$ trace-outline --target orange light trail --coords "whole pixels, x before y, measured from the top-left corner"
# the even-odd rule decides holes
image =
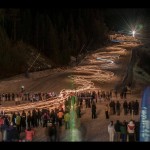
[[[53,109],[64,103],[64,101],[70,97],[72,93],[80,92],[88,90],[92,90],[97,89],[94,85],[94,81],[104,82],[110,80],[114,75],[114,73],[110,71],[107,70],[107,69],[116,67],[117,65],[115,62],[115,60],[119,59],[120,55],[124,55],[126,53],[126,49],[119,47],[115,46],[111,46],[104,49],[108,52],[103,52],[97,51],[93,54],[88,54],[90,55],[86,56],[84,60],[79,64],[81,66],[77,66],[72,69],[74,74],[74,75],[69,76],[73,82],[76,87],[75,89],[63,89],[57,97],[37,102],[28,103],[26,104],[22,104],[15,106],[1,107],[1,110],[6,112],[4,113],[17,112],[21,112],[22,110],[29,111],[27,110],[38,109],[46,108],[49,109]]]

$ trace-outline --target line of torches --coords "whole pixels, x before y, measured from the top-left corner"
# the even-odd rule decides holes
[[[105,69],[111,68],[115,66],[114,60],[119,59],[120,54],[125,51],[125,49],[116,47],[107,47],[108,52],[97,52],[86,57],[84,61],[78,66],[73,68],[73,73],[81,74],[79,75],[73,75],[69,76],[71,79],[73,84],[77,86],[77,88],[71,89],[63,89],[60,93],[58,97],[47,99],[42,101],[29,103],[17,105],[18,106],[13,106],[1,107],[1,110],[7,114],[8,112],[8,114],[11,112],[21,112],[24,110],[26,113],[28,110],[39,109],[44,109],[42,108],[48,109],[52,109],[57,108],[60,104],[64,104],[65,100],[67,100],[71,95],[75,95],[76,92],[81,92],[89,90],[95,90],[97,89],[92,81],[106,81],[111,79],[114,75],[114,73],[110,71],[106,71]],[[111,52],[108,51],[112,49],[114,49],[114,51],[113,52],[109,51]],[[85,75],[80,75],[83,74]]]

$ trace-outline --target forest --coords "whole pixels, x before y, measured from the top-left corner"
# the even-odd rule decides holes
[[[21,73],[25,71],[29,67],[27,63],[31,49],[33,49],[37,51],[48,58],[54,67],[63,66],[69,65],[71,57],[72,56],[77,59],[79,55],[95,49],[100,47],[106,44],[108,36],[108,28],[105,23],[103,9],[93,9],[89,8],[83,9],[55,9],[57,8],[49,9],[10,9],[0,9],[0,64],[1,68],[0,77],[13,75]]]

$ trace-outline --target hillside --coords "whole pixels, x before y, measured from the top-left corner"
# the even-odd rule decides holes
[[[124,80],[128,71],[131,55],[131,50],[139,46],[138,44],[134,44],[130,42],[123,42],[125,43],[117,44],[113,43],[110,45],[106,47],[101,48],[92,53],[87,54],[86,56],[77,66],[73,67],[64,68],[50,69],[44,71],[32,72],[29,73],[29,78],[25,78],[24,74],[17,75],[13,77],[0,80],[0,93],[7,92],[16,92],[20,91],[21,86],[24,85],[25,87],[26,92],[45,92],[54,91],[59,94],[59,92],[63,89],[71,89],[72,87],[72,81],[74,81],[74,88],[79,89],[84,87],[95,88],[99,88],[102,90],[109,90],[117,88],[115,87],[121,88]],[[132,91],[136,91],[137,86],[132,86]],[[136,77],[134,77],[133,81],[137,81],[140,79]],[[141,91],[143,90],[141,86]],[[137,94],[139,94],[138,91]]]
[[[25,85],[25,91],[35,92],[40,91],[45,92],[54,91],[58,94],[63,88],[67,92],[75,88],[76,91],[81,91],[85,89],[90,90],[111,91],[116,85],[120,85],[117,87],[120,88],[125,77],[127,72],[130,61],[132,49],[138,47],[139,45],[134,43],[128,42],[113,44],[106,47],[101,48],[87,55],[77,66],[64,69],[51,69],[43,71],[36,72],[30,73],[29,78],[25,78],[23,74],[6,79],[0,81],[0,92],[16,92],[20,91],[21,85]],[[97,118],[91,121],[91,109],[87,108],[84,112],[82,109],[82,116],[80,119],[80,126],[77,130],[80,136],[76,141],[108,141],[108,135],[107,126],[111,119],[115,121],[119,119],[121,121],[125,120],[129,121],[132,116],[130,115],[124,115],[122,110],[120,116],[114,115],[110,115],[110,119],[105,119],[104,111],[105,106],[109,101],[102,101],[98,100],[97,107]],[[143,86],[136,86],[132,87],[132,92],[127,94],[127,100],[130,101],[137,99],[141,103],[141,93],[143,90]],[[41,127],[35,128],[36,134],[33,141],[47,141],[45,133],[45,128]],[[59,141],[72,141],[72,138],[68,138],[71,132],[70,130],[65,130],[63,125],[63,127],[58,129],[59,133]],[[13,105],[10,110],[15,110],[19,106],[14,106],[14,102],[10,102],[6,101],[8,102],[2,103],[1,109],[5,109]],[[122,106],[123,100],[120,99],[119,93],[117,100],[115,97],[113,91],[112,95],[113,95],[112,99],[116,101],[119,100]],[[31,110],[33,107],[31,103],[27,103],[26,105],[24,104],[21,109],[23,109],[28,106]],[[137,84],[140,82],[139,77],[134,75]],[[139,119],[139,114],[133,117],[137,122]],[[21,138],[25,139],[24,138],[25,134],[21,132]],[[44,101],[42,107],[47,107]],[[74,81],[74,86],[72,86],[72,81]],[[49,102],[47,100],[47,105]],[[70,75],[72,78],[71,80]]]

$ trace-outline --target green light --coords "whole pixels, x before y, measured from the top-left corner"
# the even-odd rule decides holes
[[[72,96],[71,98],[71,102],[70,117],[70,125],[69,138],[68,136],[69,139],[67,140],[72,141],[81,141],[81,137],[80,132],[78,129],[78,127],[80,127],[79,121],[81,121],[77,118],[77,114],[75,108],[75,104],[77,103],[77,99],[76,96]]]

